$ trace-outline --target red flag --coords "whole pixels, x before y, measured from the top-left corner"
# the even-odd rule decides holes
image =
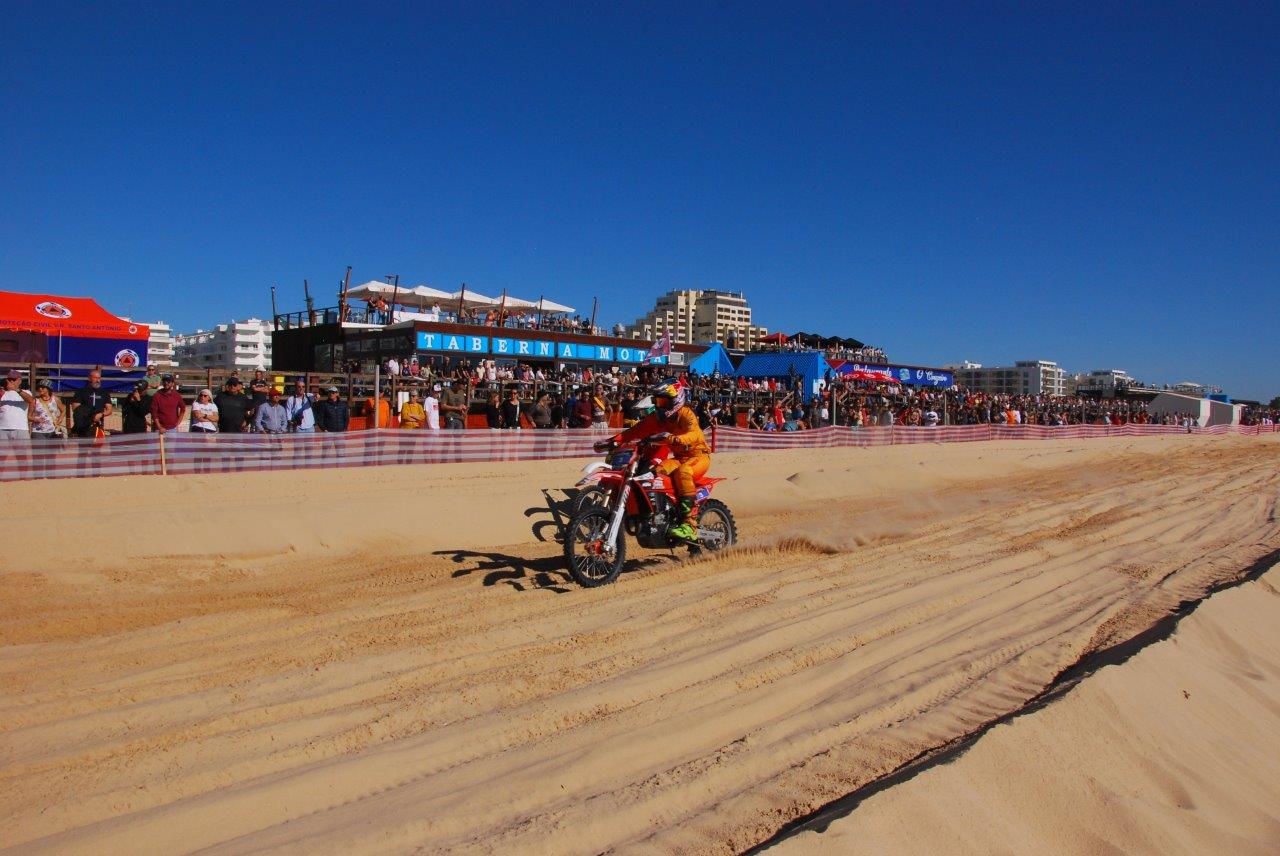
[[[671,342],[670,331],[664,333],[662,337],[653,344],[643,362],[650,363],[654,360],[661,357],[669,357],[671,352]]]

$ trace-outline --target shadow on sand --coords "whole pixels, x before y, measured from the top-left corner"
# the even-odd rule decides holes
[[[529,558],[502,553],[459,549],[434,551],[433,555],[448,557],[456,564],[469,566],[454,570],[451,577],[458,578],[484,572],[482,584],[488,587],[503,583],[519,591],[538,590],[565,593],[577,587],[567,569],[564,557],[559,554],[547,557]],[[576,488],[562,490],[542,489],[545,504],[525,509],[524,516],[533,519],[530,532],[539,542],[563,544],[564,536],[578,492]],[[628,560],[623,567],[623,574],[677,558],[672,556],[647,556]],[[555,493],[564,494],[561,499]]]

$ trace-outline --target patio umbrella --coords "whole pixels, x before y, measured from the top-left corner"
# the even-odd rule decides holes
[[[534,303],[534,307],[543,312],[550,313],[563,313],[567,314],[576,311],[571,307],[558,303],[542,297],[538,302]]]
[[[497,298],[488,297],[468,289],[464,291],[461,290],[447,295],[447,299],[452,301],[455,307],[460,299],[464,307],[477,308],[485,308],[498,306],[501,301]]]
[[[784,344],[788,341],[788,337],[784,334],[779,332],[765,336],[758,340],[759,342],[767,344]]]

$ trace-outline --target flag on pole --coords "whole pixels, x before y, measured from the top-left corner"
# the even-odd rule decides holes
[[[661,357],[669,357],[671,352],[671,341],[670,332],[666,331],[663,336],[652,345],[644,361],[647,364]]]

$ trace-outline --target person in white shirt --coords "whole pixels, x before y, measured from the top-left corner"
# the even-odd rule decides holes
[[[297,380],[294,386],[294,393],[285,401],[285,407],[291,429],[296,432],[313,433],[315,429],[315,418],[312,397],[306,393],[304,380]]]
[[[219,414],[217,406],[213,402],[211,389],[203,389],[198,394],[191,411],[191,430],[210,434],[218,431]]]
[[[400,372],[400,366],[397,360],[393,357],[388,359],[386,366],[389,376],[399,376]]]
[[[426,429],[431,430],[440,430],[439,403],[439,394],[441,390],[441,385],[435,384],[427,394],[422,404],[426,415]]]
[[[0,440],[12,442],[29,440],[30,434],[30,426],[29,410],[36,402],[29,392],[20,388],[22,374],[16,370],[11,370],[7,373],[4,383],[4,392],[0,396]]]

